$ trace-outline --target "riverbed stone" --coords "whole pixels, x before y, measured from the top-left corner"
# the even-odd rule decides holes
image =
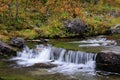
[[[105,51],[103,51],[99,53],[98,54],[96,58],[96,68],[98,69],[107,71],[111,72],[120,73],[120,52],[109,50]]]
[[[47,68],[45,69],[50,68],[57,67],[57,65],[56,64],[46,63],[37,63],[33,66],[31,67],[40,68]]]
[[[0,42],[0,57],[9,56],[15,54],[16,50],[15,52],[15,49],[14,49],[9,45],[8,44],[1,41]]]
[[[13,47],[23,48],[25,44],[25,40],[22,38],[18,37],[16,38],[12,38],[10,41],[10,45],[15,46]]]

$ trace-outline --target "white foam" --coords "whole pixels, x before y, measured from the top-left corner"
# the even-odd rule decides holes
[[[109,40],[105,38],[99,37],[95,38],[89,39],[88,40],[78,41],[68,42],[71,43],[80,43],[79,47],[84,47],[91,46],[95,47],[93,46],[113,46],[117,45],[117,42],[113,40]]]
[[[17,64],[23,66],[31,66],[37,63],[46,63],[50,62],[49,63],[58,65],[58,66],[49,70],[49,71],[54,72],[56,72],[68,74],[72,74],[76,72],[83,72],[94,71],[95,65],[95,59],[96,55],[91,53],[87,53],[78,51],[68,51],[64,49],[60,48],[56,48],[49,46],[37,45],[36,48],[32,49],[30,49],[27,47],[24,48],[22,52],[18,52],[16,57],[15,57],[10,60],[16,60]]]
[[[55,63],[60,65],[58,67],[53,68],[48,71],[51,72],[56,72],[57,74],[57,72],[65,74],[74,74],[78,72],[94,72],[95,68],[95,61],[89,61],[85,64],[81,64],[67,63],[59,63],[61,64],[57,63],[59,62]]]
[[[22,52],[18,52],[17,55],[18,56],[11,59],[12,60],[17,60],[17,64],[20,65],[27,66],[31,66],[35,64],[36,63],[44,63],[52,61],[50,59],[50,57],[51,47],[47,47],[39,46],[40,47],[36,46],[38,47],[34,49],[30,49],[27,47],[25,47]]]
[[[91,46],[102,46],[99,44],[83,44],[79,45],[79,47]]]

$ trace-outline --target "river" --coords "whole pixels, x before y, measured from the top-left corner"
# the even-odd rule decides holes
[[[109,40],[105,38],[97,37],[98,38],[94,38],[83,40],[69,40],[65,41],[59,40],[53,43],[52,45],[48,44],[49,45],[45,46],[42,44],[36,44],[35,47],[31,48],[30,48],[27,46],[25,46],[23,50],[17,52],[17,56],[13,57],[9,59],[1,59],[0,66],[0,80],[119,80],[120,78],[120,74],[109,72],[98,70],[96,69],[95,62],[97,51],[104,49],[107,49],[116,46],[118,46],[116,41],[111,39]],[[62,47],[64,45],[67,46],[65,45],[69,46],[68,48],[74,47],[72,48],[74,49],[67,49]],[[63,48],[56,48],[56,44],[57,46]],[[60,45],[58,46],[59,43],[56,43],[59,41],[60,43]],[[86,51],[86,48],[87,49],[89,50]],[[62,41],[63,44],[61,44]],[[90,50],[93,49],[92,51]],[[55,46],[52,46],[53,45]],[[84,50],[85,49],[85,52]]]

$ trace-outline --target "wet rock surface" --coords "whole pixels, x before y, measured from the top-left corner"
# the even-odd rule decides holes
[[[38,63],[33,66],[31,67],[38,68],[50,68],[57,67],[57,65],[56,64],[46,63]]]
[[[96,63],[97,69],[108,71],[113,72],[120,73],[120,52],[118,51],[115,51],[115,50],[113,47],[114,50],[111,50],[103,51],[99,53],[98,54],[96,58]],[[120,49],[119,49],[118,48],[117,46],[117,48],[118,50],[120,50]]]
[[[15,52],[15,50],[10,46],[8,44],[1,41],[0,42],[0,57],[13,55]]]
[[[12,38],[10,41],[10,45],[15,46],[13,47],[23,48],[25,44],[25,40],[22,38],[18,37],[16,38]]]

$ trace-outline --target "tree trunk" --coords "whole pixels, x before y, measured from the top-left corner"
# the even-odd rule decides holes
[[[19,8],[18,4],[18,0],[16,0],[16,19],[18,19],[18,10],[19,12],[18,6]]]
[[[11,0],[11,1],[8,5],[9,12],[9,16],[12,17],[13,16],[12,11],[13,0]]]

